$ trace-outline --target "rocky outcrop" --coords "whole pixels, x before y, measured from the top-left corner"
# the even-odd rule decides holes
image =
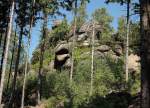
[[[60,43],[60,44],[56,46],[55,51],[55,56],[54,65],[54,69],[62,70],[60,69],[64,66],[69,67],[70,65],[70,58],[69,60],[70,56],[70,49],[69,51],[70,47],[69,49],[70,45],[67,43],[64,42]]]
[[[90,39],[92,35],[90,34],[92,34],[93,26],[93,22],[87,22],[83,24],[79,30],[79,31],[76,32],[76,41],[82,42],[80,41],[90,40]],[[98,23],[96,21],[95,26],[95,39],[97,39],[97,33],[101,33],[102,31],[102,26]],[[73,34],[73,28],[68,35],[67,37],[71,38],[68,40],[72,40]]]
[[[115,52],[117,56],[121,56],[123,53],[122,47],[119,45],[115,45],[114,52]]]
[[[114,43],[106,44],[108,43],[102,44],[99,43],[99,39],[97,38],[97,34],[98,32],[102,32],[102,26],[96,22],[95,25],[95,44],[94,42],[95,48],[95,56],[104,58],[108,55],[110,57],[114,60],[116,60],[120,59],[123,54],[124,50],[124,49],[121,43]],[[51,69],[53,66],[55,69],[59,69],[63,67],[71,68],[71,56],[72,48],[73,30],[69,32],[68,38],[69,36],[69,42],[63,41],[58,44],[55,49],[55,60],[50,62],[51,66],[50,64]],[[93,27],[93,22],[85,22],[81,27],[77,33],[76,31],[76,38],[75,36],[76,42],[76,47],[91,47],[91,39]],[[139,57],[136,55],[131,54],[130,56],[129,54],[128,63],[129,71],[131,72],[135,72],[139,70]],[[85,54],[91,55],[90,54],[92,53],[88,51],[89,52],[82,52],[84,53],[80,56],[85,56]],[[98,35],[100,35],[99,33]]]
[[[108,52],[110,49],[110,47],[106,45],[102,45],[98,47],[97,46],[96,50],[102,52]]]
[[[93,22],[87,22],[83,24],[80,29],[79,32],[83,32],[81,33],[88,32],[86,33],[92,32],[93,28]],[[101,32],[102,30],[102,26],[97,22],[95,22],[95,31],[98,32],[98,31]]]
[[[138,72],[140,66],[140,62],[138,61],[140,61],[140,57],[138,55],[130,54],[128,57],[128,67],[130,72]]]

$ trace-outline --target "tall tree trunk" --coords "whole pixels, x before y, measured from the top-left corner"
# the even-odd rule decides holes
[[[128,66],[128,62],[129,48],[129,39],[130,25],[130,0],[128,0],[127,3],[127,26],[126,39],[126,55],[125,62],[126,60],[125,69],[126,77],[125,78],[127,83],[128,81],[129,77],[128,79],[129,75],[128,77],[129,73]]]
[[[15,97],[16,85],[18,73],[19,64],[20,60],[20,55],[22,42],[23,32],[23,27],[21,27],[19,39],[18,49],[17,54],[17,56],[15,64],[15,69],[14,73],[15,71],[13,80],[12,84],[12,88],[13,88],[11,96],[9,102],[9,107],[12,107],[12,105],[14,101]]]
[[[9,87],[10,79],[12,71],[12,67],[14,59],[15,50],[16,46],[16,42],[17,32],[16,34],[17,30],[17,26],[16,24],[15,33],[13,44],[13,47],[11,60],[10,65],[8,78],[7,83],[6,91],[7,91]]]
[[[21,108],[24,108],[24,101],[25,91],[26,79],[28,67],[28,62],[29,56],[28,58],[29,54],[28,56],[29,51],[27,47],[27,51],[25,57],[25,66],[24,77],[23,84],[22,95],[21,104]]]
[[[4,38],[3,48],[1,60],[0,69],[0,79],[1,81],[1,77],[3,65],[5,52],[7,39],[7,31],[6,29],[6,34]]]
[[[1,31],[0,36],[0,46],[1,48],[1,44],[3,39],[2,36],[3,38],[3,33]]]
[[[29,52],[30,45],[31,39],[31,34],[33,23],[34,10],[35,0],[34,0],[32,6],[33,11],[32,12],[30,24],[29,31],[28,41],[27,46],[27,51],[26,55],[25,66],[24,79],[23,84],[22,95],[21,104],[21,108],[24,108],[24,101],[25,91],[26,83],[26,79],[28,68]]]
[[[45,50],[45,46],[47,34],[47,25],[48,17],[46,12],[44,15],[44,18],[43,29],[42,44],[40,48],[41,51],[39,52],[41,52],[40,57],[40,59],[39,71],[38,76],[38,92],[37,90],[38,96],[38,104],[40,104],[42,93],[42,80],[43,66],[44,54]]]
[[[92,40],[92,49],[91,62],[91,78],[90,91],[90,97],[92,95],[93,91],[93,82],[94,78],[93,80],[94,68],[94,52],[95,46],[94,48],[95,38],[95,21],[93,21],[93,27]]]
[[[2,96],[4,83],[5,73],[7,64],[8,52],[10,42],[10,38],[12,30],[13,17],[14,13],[14,7],[15,3],[13,0],[12,2],[10,14],[10,18],[8,26],[7,38],[6,47],[4,52],[5,52],[3,65],[2,69],[2,73],[0,85],[0,107],[2,107],[2,103],[1,105],[2,101]]]
[[[76,31],[77,23],[76,25],[77,21],[77,0],[75,2],[74,18],[74,22],[73,35],[72,49],[72,57],[71,64],[70,77],[70,84],[72,84],[72,80],[74,67],[74,50],[76,39]]]
[[[142,99],[141,104],[142,108],[150,108],[150,0],[140,0],[140,5],[141,5],[140,9],[141,27],[141,50],[140,48],[141,52],[141,91],[142,95],[141,93]]]

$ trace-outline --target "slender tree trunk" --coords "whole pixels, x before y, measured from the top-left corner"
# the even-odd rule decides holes
[[[0,33],[0,46],[1,48],[1,44],[3,39],[2,36],[3,38],[3,33]]]
[[[77,0],[75,1],[75,5],[74,18],[74,22],[73,35],[72,49],[72,57],[71,64],[70,77],[70,86],[72,83],[73,76],[74,64],[74,50],[76,39],[76,29],[77,23],[76,25],[77,21]]]
[[[25,66],[24,77],[23,84],[22,95],[21,104],[21,108],[24,108],[24,101],[25,91],[26,79],[28,66],[28,57],[29,59],[28,54],[29,50],[27,49],[25,62]]]
[[[6,29],[6,34],[4,40],[3,48],[1,60],[0,71],[0,79],[1,81],[1,77],[3,65],[5,53],[6,46],[7,38],[7,31]]]
[[[17,26],[16,24],[15,34],[13,43],[13,47],[11,60],[10,65],[8,78],[7,83],[6,92],[8,90],[10,81],[10,77],[12,72],[12,67],[14,59],[15,50],[16,46],[16,42],[17,32],[16,34],[17,30]]]
[[[140,0],[141,8],[140,7],[141,28],[141,50],[140,48],[141,52],[141,94],[142,98],[141,105],[142,108],[150,108],[150,0]]]
[[[93,83],[94,77],[93,79],[94,69],[94,52],[95,46],[94,48],[95,38],[95,21],[93,21],[93,27],[92,40],[92,49],[91,62],[91,78],[90,91],[90,97],[92,95],[93,91]]]
[[[31,34],[33,22],[34,8],[35,0],[33,2],[32,8],[33,10],[31,19],[30,23],[29,34],[27,46],[27,51],[25,64],[25,68],[24,79],[23,84],[22,95],[21,104],[21,108],[24,108],[24,101],[25,91],[26,83],[26,79],[28,68],[29,52],[30,45],[31,39]]]
[[[0,85],[0,107],[2,107],[2,96],[4,83],[5,73],[7,64],[8,52],[10,41],[10,39],[12,28],[13,19],[14,9],[15,2],[13,0],[12,3],[10,14],[10,20],[8,25],[8,29],[7,36],[6,48],[4,52],[5,52],[3,65],[2,69],[2,73]]]
[[[40,59],[39,71],[38,78],[38,92],[37,90],[38,96],[38,104],[40,104],[42,93],[42,80],[43,66],[44,55],[45,49],[45,42],[46,44],[45,40],[46,42],[47,32],[47,25],[48,17],[46,13],[44,15],[43,31],[42,44],[40,50],[41,50]]]
[[[130,25],[130,0],[128,0],[127,3],[127,26],[126,39],[126,57],[125,62],[126,60],[125,69],[126,76],[125,79],[126,77],[126,82],[128,82],[129,77],[128,79],[129,73],[128,66],[128,62],[129,48],[129,39]]]
[[[11,96],[9,102],[9,107],[12,107],[12,105],[14,101],[15,97],[16,85],[18,73],[19,64],[20,60],[20,55],[22,42],[23,32],[23,27],[21,27],[19,39],[18,49],[17,54],[17,56],[15,64],[15,69],[14,73],[15,71],[13,80],[12,84],[12,88],[13,88]]]

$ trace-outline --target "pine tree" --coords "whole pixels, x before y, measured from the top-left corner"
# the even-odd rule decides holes
[[[129,72],[128,67],[128,62],[129,48],[129,40],[130,26],[130,0],[128,0],[127,3],[127,27],[126,40],[126,61],[125,59],[126,63],[125,66],[126,78],[126,82],[128,82],[128,74],[129,74],[128,70]]]
[[[42,33],[43,31],[42,38],[42,42],[40,48],[40,62],[39,66],[38,81],[38,104],[40,104],[42,93],[42,80],[43,66],[44,54],[45,50],[45,46],[47,35],[47,22],[48,24],[47,20],[48,22],[48,17],[46,12],[45,11],[44,16],[43,30]]]
[[[27,46],[26,50],[25,63],[24,76],[23,84],[22,95],[21,104],[21,108],[24,108],[24,101],[25,91],[26,83],[26,79],[28,68],[29,67],[28,64],[29,60],[28,62],[29,58],[29,51],[31,39],[31,33],[34,20],[33,18],[34,16],[34,10],[35,4],[35,0],[34,0],[31,6],[32,6],[31,10],[32,9],[30,22],[28,36]]]
[[[76,30],[77,18],[76,20],[77,16],[77,0],[74,2],[74,23],[73,32],[73,36],[72,49],[72,56],[71,65],[70,78],[70,84],[72,84],[73,77],[74,65],[74,50],[75,44],[76,34]]]
[[[141,95],[142,97],[141,108],[150,108],[150,50],[149,52],[150,46],[150,37],[149,39],[150,33],[150,14],[149,16],[150,10],[150,0],[140,0],[140,14],[141,20],[140,18],[141,25],[140,23],[141,29],[141,46],[140,50],[141,56]]]
[[[2,97],[3,91],[4,81],[6,68],[8,55],[8,51],[10,42],[10,38],[12,29],[12,25],[13,21],[12,23],[13,19],[14,11],[15,2],[13,0],[12,2],[10,14],[10,18],[8,26],[7,39],[5,52],[3,65],[2,70],[2,75],[0,85],[0,107],[3,107],[1,106],[2,104]]]
[[[91,61],[91,78],[90,91],[90,97],[92,95],[93,89],[94,75],[93,77],[94,73],[94,54],[95,46],[94,48],[95,38],[95,21],[93,21],[93,27],[92,40],[92,48]]]

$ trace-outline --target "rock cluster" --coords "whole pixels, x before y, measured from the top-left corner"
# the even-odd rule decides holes
[[[65,67],[70,68],[71,66],[71,58],[72,46],[73,32],[72,32],[69,34],[70,36],[69,42],[67,42],[63,41],[58,44],[55,49],[55,58],[54,63],[50,63],[52,68],[53,67],[56,69],[60,69],[61,67]],[[120,59],[124,52],[124,51],[123,47],[119,44],[111,45],[101,44],[100,45],[99,40],[96,35],[95,33],[95,56],[106,57],[104,56],[109,55],[112,59],[116,60]],[[76,46],[86,47],[90,47],[91,45],[91,39],[93,27],[93,22],[88,22],[82,25],[79,31],[79,32],[76,33]],[[129,71],[134,72],[139,70],[139,60],[140,60],[139,56],[132,54],[130,54],[128,58],[128,63]],[[102,32],[102,26],[97,23],[95,23],[95,29],[96,33],[98,32]],[[80,56],[85,56],[87,54],[91,54],[91,52],[85,52]],[[53,64],[54,66],[52,66]]]

